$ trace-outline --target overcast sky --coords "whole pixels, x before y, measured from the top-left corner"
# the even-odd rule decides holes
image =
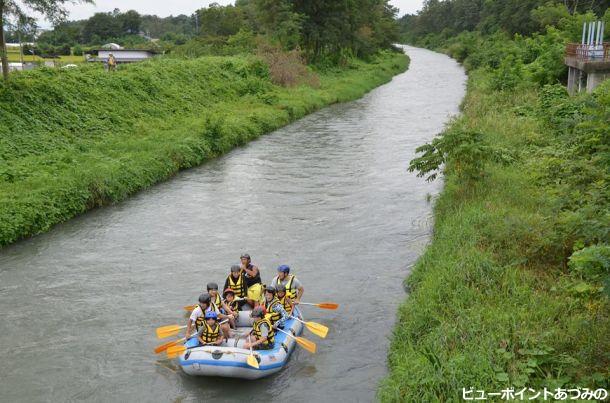
[[[205,0],[96,0],[94,5],[70,5],[67,7],[70,12],[69,19],[74,20],[81,19],[85,19],[91,16],[96,12],[106,12],[118,8],[122,11],[126,11],[132,9],[137,11],[141,14],[155,14],[162,17],[172,15],[187,14],[191,14],[197,9],[205,7],[214,2]],[[423,0],[391,0],[390,3],[400,9],[399,15],[415,12],[421,8]],[[233,4],[235,0],[216,0],[216,2],[222,5]]]

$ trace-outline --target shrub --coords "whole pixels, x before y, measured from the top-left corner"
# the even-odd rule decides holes
[[[415,158],[410,162],[409,171],[418,171],[417,176],[427,176],[426,181],[435,180],[444,164],[450,165],[452,170],[458,177],[471,180],[480,178],[484,173],[484,168],[487,162],[494,160],[508,162],[513,159],[505,151],[487,144],[482,133],[476,131],[464,130],[456,124],[436,138],[431,143],[420,146],[416,149],[416,153],[424,153],[421,157]]]
[[[515,89],[519,84],[523,82],[523,66],[522,61],[509,54],[500,64],[497,69],[493,70],[490,76],[491,88],[494,90],[502,91]]]
[[[584,278],[590,280],[595,280],[610,274],[610,245],[599,244],[586,247],[573,253],[569,260],[569,267],[573,272],[578,274]]]
[[[286,87],[291,87],[302,84],[306,84],[316,88],[319,87],[319,78],[309,70],[304,61],[302,54],[298,50],[284,51],[279,47],[265,43],[261,43],[258,48],[257,55],[263,59],[268,64],[272,83]]]

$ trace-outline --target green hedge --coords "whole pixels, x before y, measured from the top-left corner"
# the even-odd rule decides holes
[[[267,65],[253,57],[208,57],[190,60],[162,59],[126,66],[113,73],[104,72],[98,65],[65,70],[46,69],[14,74],[8,84],[0,84],[0,246],[45,231],[54,225],[94,207],[118,201],[137,191],[172,176],[180,169],[189,168],[286,124],[328,104],[355,99],[407,68],[408,60],[403,54],[383,53],[369,63],[355,61],[346,69],[320,72],[320,88],[306,87],[283,88],[271,84]]]

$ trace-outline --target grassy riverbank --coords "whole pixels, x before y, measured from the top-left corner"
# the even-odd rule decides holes
[[[0,229],[0,246],[47,230],[51,227],[89,209],[118,201],[139,190],[170,177],[179,170],[195,166],[329,104],[356,99],[375,87],[387,82],[396,74],[407,69],[407,56],[390,52],[381,54],[370,62],[352,61],[349,66],[319,73],[320,85],[316,88],[303,85],[286,89],[271,83],[268,66],[254,57],[207,57],[190,60],[164,59],[125,67],[112,75],[92,66],[68,70],[41,70],[13,75],[8,85],[0,84]]]
[[[381,401],[461,401],[463,388],[498,392],[506,388],[550,389],[572,387],[609,388],[610,366],[610,248],[607,243],[610,220],[608,184],[610,161],[610,80],[593,94],[569,97],[561,84],[538,85],[535,73],[544,61],[535,57],[525,62],[518,44],[504,38],[486,39],[468,33],[444,48],[469,68],[468,90],[461,115],[437,140],[421,150],[424,154],[411,166],[425,175],[438,172],[444,162],[445,188],[435,204],[434,238],[408,279],[410,294],[401,307],[389,354],[390,373],[378,390]],[[539,57],[556,64],[547,47],[538,47]],[[557,46],[547,36],[538,39],[562,53],[562,45]],[[559,65],[558,76],[564,73]]]

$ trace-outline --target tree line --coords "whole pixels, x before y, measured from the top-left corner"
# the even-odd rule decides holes
[[[303,50],[309,60],[316,61],[326,58],[335,58],[342,54],[365,57],[383,48],[388,48],[397,41],[399,32],[396,22],[397,9],[389,4],[389,0],[353,0],[349,1],[317,0],[237,0],[235,5],[223,6],[213,4],[196,12],[200,27],[198,34],[205,37],[224,37],[234,35],[241,31],[249,31],[256,34],[263,35],[288,50],[297,48]]]
[[[109,42],[115,42],[125,45],[143,45],[150,38],[156,38],[179,45],[194,37],[211,37],[226,38],[242,31],[265,35],[287,49],[301,48],[313,59],[346,52],[360,56],[374,53],[377,49],[389,47],[398,40],[398,27],[395,20],[398,10],[390,5],[388,0],[355,0],[340,2],[329,0],[237,0],[234,5],[222,6],[216,3],[196,11],[190,15],[171,16],[163,18],[152,15],[142,15],[133,10],[121,12],[118,8],[111,12],[97,13],[88,19],[76,21],[63,21],[56,24],[52,30],[43,33],[36,39],[39,44],[58,47],[81,45],[99,45]],[[33,41],[33,35],[14,25],[7,32],[9,40],[17,42],[19,35],[23,41]]]
[[[116,42],[124,46],[151,47],[150,38],[161,39],[161,45],[169,43],[167,50],[190,41],[201,43],[210,42],[222,47],[230,40],[239,41],[262,37],[270,43],[284,50],[298,50],[311,62],[329,61],[333,64],[350,57],[367,57],[374,54],[380,49],[389,48],[399,39],[399,31],[396,19],[398,9],[390,5],[388,0],[236,0],[235,4],[224,6],[214,3],[189,15],[170,16],[163,18],[152,15],[142,15],[133,9],[122,13],[118,8],[111,12],[97,13],[85,20],[67,21],[65,5],[70,0],[20,0],[22,4],[44,15],[54,23],[54,28],[35,38],[36,27],[35,20],[19,7],[15,0],[0,0],[0,26],[5,27],[6,37],[0,34],[0,45],[8,40],[29,42],[36,39],[38,49],[27,49],[33,52],[63,54],[70,50],[80,54],[83,46],[97,46],[110,42]],[[79,0],[84,3],[92,0]]]
[[[591,11],[598,15],[603,15],[610,5],[610,0],[426,0],[420,12],[415,15],[405,15],[399,21],[401,33],[404,39],[413,42],[416,38],[420,38],[430,34],[442,34],[447,37],[465,31],[479,31],[484,34],[488,34],[501,31],[511,34],[529,35],[542,29],[547,21],[536,10],[543,8],[547,11],[546,19],[554,17],[550,13],[560,14],[564,12],[571,14]]]

